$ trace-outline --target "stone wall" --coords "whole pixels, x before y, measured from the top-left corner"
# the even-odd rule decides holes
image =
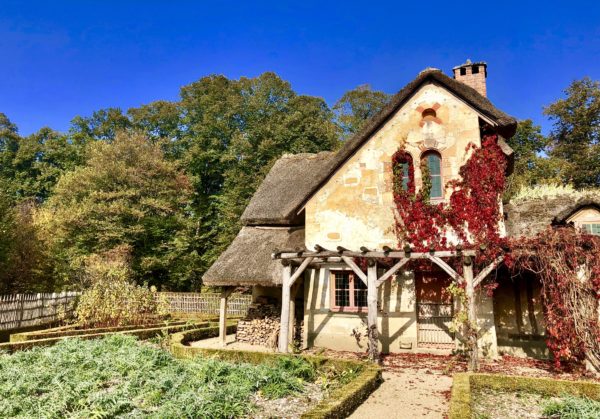
[[[394,209],[392,189],[392,171],[391,160],[394,153],[401,147],[411,154],[414,163],[416,186],[421,187],[420,159],[425,151],[434,150],[442,155],[442,177],[444,185],[458,177],[460,168],[471,155],[465,150],[470,142],[480,146],[479,116],[477,112],[443,88],[431,83],[420,88],[411,99],[350,158],[309,201],[306,206],[306,247],[312,249],[316,243],[333,250],[339,245],[353,250],[363,246],[381,249],[384,245],[394,248],[398,245],[394,229]],[[426,110],[434,110],[435,116],[430,115]],[[445,198],[450,197],[448,189]]]

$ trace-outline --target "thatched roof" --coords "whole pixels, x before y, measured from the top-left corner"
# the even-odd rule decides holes
[[[576,212],[583,208],[590,207],[595,207],[600,209],[600,191],[590,191],[582,196],[570,194],[562,194],[550,197],[537,198],[508,204],[504,207],[506,218],[505,224],[508,236],[517,237],[523,236],[528,237],[534,236],[551,225],[555,225],[564,224],[568,218]]]
[[[203,283],[212,286],[241,286],[254,285],[273,286],[281,284],[282,272],[282,265],[280,261],[272,260],[271,255],[275,249],[294,249],[299,248],[306,250],[304,244],[304,228],[266,227],[246,227],[242,228],[235,239],[203,276]]]
[[[241,217],[242,223],[246,225],[298,225],[303,224],[303,220],[299,219],[297,212],[298,208],[322,178],[322,172],[335,154],[331,152],[324,152],[316,154],[307,154],[285,155],[276,162],[255,193]]]
[[[512,163],[513,151],[503,138],[511,138],[516,128],[516,120],[494,107],[490,101],[472,88],[447,76],[438,69],[429,69],[422,72],[391,99],[385,107],[365,125],[363,129],[345,142],[342,148],[337,153],[330,153],[287,155],[278,160],[253,197],[242,217],[242,222],[246,225],[297,225],[301,223],[296,213],[309,199],[335,172],[339,168],[404,104],[421,85],[431,82],[441,85],[469,104],[478,111],[497,123],[500,135],[499,145]]]

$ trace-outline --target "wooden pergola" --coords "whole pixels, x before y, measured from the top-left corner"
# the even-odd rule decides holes
[[[278,350],[283,353],[287,353],[290,341],[290,326],[293,322],[294,307],[291,292],[294,285],[307,268],[318,268],[326,263],[335,263],[344,262],[367,286],[367,299],[368,311],[367,318],[370,354],[371,358],[375,360],[378,356],[378,347],[377,312],[378,294],[377,289],[412,259],[426,259],[438,266],[459,284],[465,284],[466,293],[468,302],[468,319],[471,325],[476,325],[476,311],[474,299],[475,289],[503,260],[502,256],[497,258],[485,268],[474,278],[472,257],[476,255],[476,250],[435,251],[425,252],[413,252],[407,248],[403,250],[395,250],[385,247],[380,252],[361,247],[359,252],[353,251],[338,246],[336,251],[327,250],[317,244],[314,251],[292,250],[276,250],[272,255],[273,259],[281,260],[283,267],[282,290],[282,301]],[[442,258],[462,258],[463,270],[462,276],[457,272]],[[378,261],[391,258],[395,263],[378,277]],[[364,258],[368,260],[368,266],[366,275],[355,262],[353,258]],[[477,368],[477,345],[474,345],[472,367]]]

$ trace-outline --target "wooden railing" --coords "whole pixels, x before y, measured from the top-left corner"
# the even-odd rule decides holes
[[[0,330],[8,330],[17,329],[53,323],[71,317],[73,314],[75,300],[79,294],[78,292],[62,292],[60,293],[18,294],[8,295],[0,295]]]
[[[219,315],[220,303],[220,294],[216,293],[190,293],[160,292],[160,296],[165,297],[169,303],[171,313],[192,314],[198,313],[203,314]],[[227,314],[235,316],[245,316],[252,301],[251,295],[241,294],[233,294],[228,298],[227,307]]]

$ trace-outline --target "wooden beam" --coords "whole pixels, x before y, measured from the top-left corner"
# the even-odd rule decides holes
[[[290,297],[290,308],[289,327],[289,331],[290,331],[289,335],[288,344],[293,345],[294,341],[295,328],[296,324],[295,311],[296,307],[295,306],[295,300],[296,296],[300,283],[298,282],[291,286]]]
[[[466,284],[467,314],[468,323],[466,337],[471,351],[469,363],[468,367],[469,371],[474,372],[478,370],[478,329],[476,311],[473,272],[473,267],[472,262],[463,264],[463,273]]]
[[[377,281],[377,287],[381,286],[383,283],[393,275],[406,264],[411,260],[409,259],[402,259],[394,265],[380,277]]]
[[[461,276],[444,261],[437,256],[431,254],[427,254],[427,258],[437,265],[447,273],[455,280],[460,283],[461,282],[465,279]]]
[[[368,334],[367,332],[369,343],[369,354],[372,361],[378,361],[378,341],[377,318],[378,317],[377,308],[378,293],[377,288],[377,264],[375,263],[368,267],[367,301],[368,307]]]
[[[473,285],[475,288],[480,285],[481,282],[495,269],[501,264],[504,259],[504,256],[499,256],[489,265],[478,274],[473,281],[474,283]]]
[[[226,342],[227,328],[226,324],[227,320],[227,301],[229,297],[233,291],[234,287],[226,287],[222,292],[220,298],[219,328],[219,339],[223,347],[226,346]]]
[[[366,258],[384,258],[405,259],[403,258],[418,259],[429,258],[432,254],[429,252],[411,252],[408,254],[403,251],[390,251],[390,253],[374,251],[361,252],[351,251],[343,251],[342,253],[335,251],[324,250],[315,252],[304,251],[300,257],[297,252],[276,252],[272,253],[272,259],[301,259],[309,257],[323,258],[345,256],[351,258],[357,257]],[[478,253],[474,250],[464,250],[460,252],[456,251],[434,251],[433,255],[439,258],[467,256],[474,256]]]
[[[342,256],[342,259],[367,286],[368,284],[367,279],[367,275],[357,266],[353,259],[347,256]]]
[[[300,266],[298,267],[294,273],[290,278],[290,286],[292,286],[299,277],[305,270],[308,265],[312,262],[314,258],[313,257],[309,257],[305,259],[304,259]]]
[[[282,292],[280,327],[278,349],[280,353],[288,353],[289,330],[290,312],[290,299],[291,287],[290,283],[291,273],[291,266],[289,265],[283,267]]]

